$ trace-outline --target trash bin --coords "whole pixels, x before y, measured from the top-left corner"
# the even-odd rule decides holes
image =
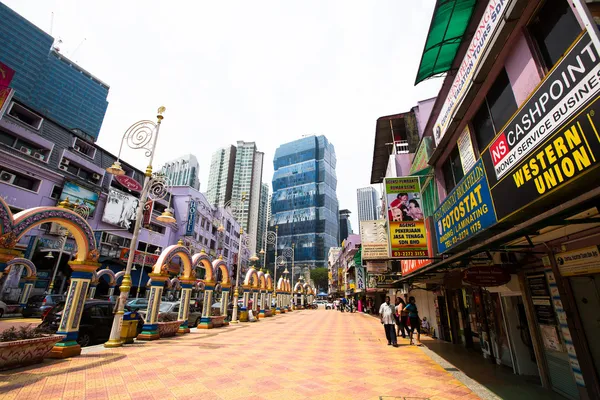
[[[129,312],[125,312],[123,317],[123,321],[121,331],[121,339],[125,344],[129,344],[133,343],[137,335],[138,313],[134,311]]]

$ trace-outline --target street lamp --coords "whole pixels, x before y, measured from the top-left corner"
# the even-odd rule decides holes
[[[232,318],[231,323],[238,323],[238,309],[239,289],[239,285],[240,273],[242,261],[242,248],[244,240],[244,233],[242,221],[243,217],[244,209],[244,203],[246,200],[246,193],[242,193],[241,199],[240,203],[241,215],[239,223],[240,227],[240,231],[238,257],[237,263],[234,296],[233,301],[234,301],[232,314]],[[247,241],[249,236],[245,236]]]
[[[120,347],[123,343],[120,338],[124,309],[131,287],[131,272],[143,217],[144,207],[149,197],[154,201],[165,198],[168,192],[168,180],[164,174],[154,173],[152,164],[156,148],[157,141],[165,107],[161,106],[157,112],[157,122],[146,120],[139,121],[130,126],[123,136],[117,160],[111,167],[107,168],[107,172],[116,175],[121,175],[125,173],[121,166],[120,161],[121,154],[124,144],[133,149],[140,149],[145,150],[145,155],[149,160],[145,173],[143,188],[140,197],[140,205],[137,210],[134,228],[125,272],[120,289],[120,295],[117,303],[117,307],[109,339],[105,344],[105,347]],[[169,223],[176,222],[169,207],[157,220]]]

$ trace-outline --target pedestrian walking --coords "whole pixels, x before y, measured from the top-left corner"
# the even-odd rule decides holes
[[[400,336],[401,332],[401,322],[400,317],[403,306],[401,302],[401,298],[397,297],[395,300],[394,317],[394,318],[396,325],[397,332],[396,333],[397,336]],[[404,338],[404,333],[402,330],[402,334]]]
[[[344,296],[344,298],[342,298],[342,303],[341,312],[344,312],[346,308],[347,304],[347,300]]]
[[[402,307],[401,311],[400,312],[400,318],[402,337],[406,339],[406,336],[410,336],[409,325],[409,312],[406,308],[406,301],[403,300],[405,299],[401,299]],[[406,300],[406,295],[405,298]]]
[[[407,310],[410,324],[409,332],[410,344],[413,345],[413,333],[416,329],[417,334],[417,338],[416,345],[421,346],[420,337],[420,322],[418,314],[418,309],[416,305],[415,298],[411,296],[409,299],[409,303],[406,305],[405,310]]]
[[[390,297],[386,296],[385,302],[380,306],[379,313],[381,320],[381,322],[384,326],[386,337],[389,345],[394,345],[392,346],[397,347],[397,340],[394,319],[394,311],[395,307],[390,304]]]

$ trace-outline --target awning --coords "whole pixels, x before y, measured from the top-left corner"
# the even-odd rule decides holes
[[[373,156],[371,176],[371,184],[382,183],[386,173],[390,156],[394,153],[394,142],[400,140],[405,140],[407,135],[406,132],[406,127],[404,119],[409,112],[385,116],[378,118],[376,125],[375,139],[373,151]]]
[[[424,80],[435,75],[446,72],[450,69],[472,15],[476,2],[475,0],[438,0],[435,7],[427,38],[425,44],[423,53],[416,78],[415,85]]]

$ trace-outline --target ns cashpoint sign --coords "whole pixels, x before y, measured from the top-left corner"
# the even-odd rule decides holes
[[[600,57],[587,32],[578,38],[564,57],[542,81],[530,97],[519,109],[485,150],[473,168],[442,203],[434,215],[439,249],[442,253],[466,241],[498,222],[508,221],[518,223],[527,218],[527,214],[519,211],[537,212],[542,208],[554,207],[564,199],[568,190],[573,190],[573,198],[591,185],[599,185],[588,178],[580,179],[597,167],[600,160]],[[578,179],[583,185],[571,186]]]

